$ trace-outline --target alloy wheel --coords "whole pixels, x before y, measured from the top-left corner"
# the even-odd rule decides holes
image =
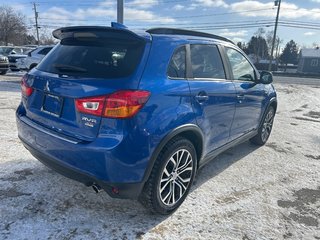
[[[263,142],[266,142],[268,138],[271,133],[272,128],[273,124],[274,117],[274,113],[273,109],[270,109],[265,118],[262,129],[261,133],[261,137]]]
[[[172,206],[176,204],[184,195],[187,190],[191,180],[193,171],[193,161],[192,156],[188,150],[184,149],[180,149],[173,153],[164,167],[160,181],[159,188],[159,193],[161,201],[164,205],[168,206]]]

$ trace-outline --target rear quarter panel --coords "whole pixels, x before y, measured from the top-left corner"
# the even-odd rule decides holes
[[[139,113],[136,118],[137,123],[136,128],[142,128],[138,131],[144,132],[145,138],[142,140],[148,143],[147,155],[150,157],[155,149],[164,137],[174,129],[184,124],[195,123],[194,113],[191,104],[191,100],[189,84],[187,79],[170,79],[167,75],[167,70],[168,64],[175,49],[180,46],[186,44],[186,42],[177,39],[173,41],[171,37],[168,39],[164,36],[159,37],[154,37],[153,40],[147,65],[139,86],[140,89],[151,91],[151,95],[147,103]]]

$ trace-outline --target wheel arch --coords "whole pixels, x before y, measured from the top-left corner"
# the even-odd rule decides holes
[[[154,151],[151,157],[143,179],[145,183],[148,179],[150,175],[155,162],[158,156],[167,143],[172,139],[176,137],[180,136],[189,140],[194,145],[196,152],[197,156],[197,160],[198,164],[202,156],[204,143],[203,134],[201,130],[197,125],[193,124],[188,124],[177,127],[169,133],[162,139],[160,143]]]
[[[263,123],[263,120],[265,117],[270,106],[272,106],[274,109],[276,114],[277,106],[277,101],[276,97],[272,97],[274,98],[271,98],[265,109],[263,114],[260,120],[259,128]]]
[[[274,107],[275,113],[277,109],[277,100],[275,99],[271,101],[270,102],[268,108],[271,106]]]

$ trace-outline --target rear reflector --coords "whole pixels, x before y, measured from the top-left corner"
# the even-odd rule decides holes
[[[28,97],[32,94],[33,90],[33,88],[31,88],[27,83],[27,81],[28,77],[26,73],[22,78],[21,81],[21,91],[23,96]]]
[[[137,90],[122,90],[124,91],[119,91],[106,96],[93,97],[87,98],[76,99],[76,107],[79,112],[105,117],[112,118],[129,118],[135,115],[144,105],[147,101],[151,93],[147,91]]]

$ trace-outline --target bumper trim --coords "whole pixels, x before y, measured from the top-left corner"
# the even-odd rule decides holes
[[[42,153],[31,146],[20,136],[19,137],[23,144],[30,153],[37,159],[45,165],[50,168],[64,176],[71,179],[75,180],[84,184],[87,186],[91,186],[94,184],[98,184],[104,190],[113,198],[130,199],[138,199],[144,185],[144,182],[134,183],[111,183],[100,180],[95,178],[95,177],[80,171],[58,161]],[[112,191],[113,188],[117,188],[118,192],[117,194]]]
[[[27,118],[22,116],[19,116],[19,117],[22,122],[39,131],[49,135],[51,136],[67,142],[75,144],[78,144],[80,141],[75,140],[70,137],[62,137],[57,134],[55,134],[38,126]]]

